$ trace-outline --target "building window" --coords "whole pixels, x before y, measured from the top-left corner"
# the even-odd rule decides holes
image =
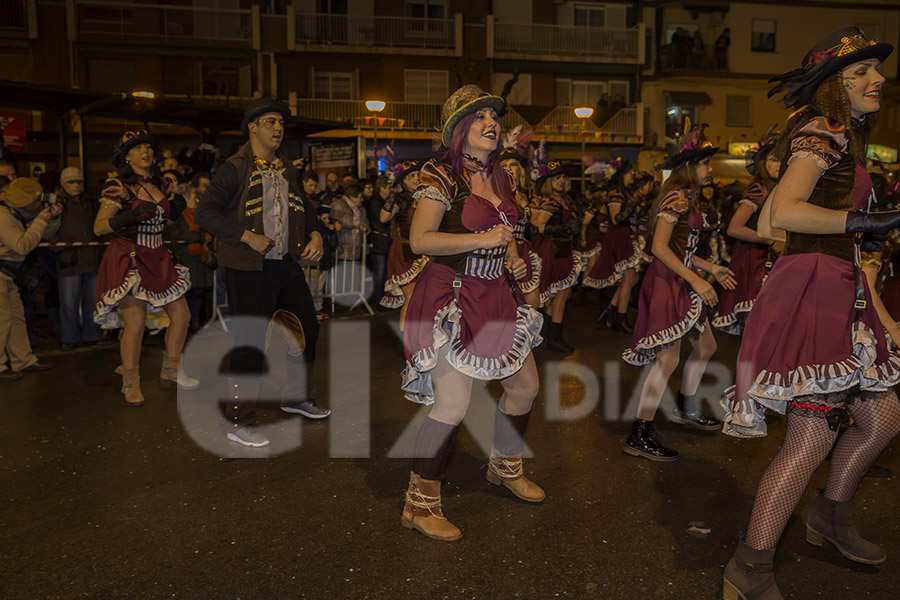
[[[609,91],[608,93],[611,103],[616,101],[617,99],[621,99],[622,103],[627,107],[630,103],[630,88],[629,81],[609,81]]]
[[[446,18],[446,0],[410,0],[406,4],[407,17],[421,19],[442,19]]]
[[[440,70],[425,70],[405,69],[404,74],[404,97],[406,102],[432,104],[441,104],[449,97],[448,82],[448,72]]]
[[[236,67],[215,67],[201,63],[196,66],[194,72],[194,92],[202,95],[223,96],[231,96],[240,95],[241,85],[241,76],[240,69]]]
[[[317,99],[351,100],[356,98],[354,79],[354,74],[347,72],[335,72],[313,71],[313,97]]]
[[[726,126],[731,127],[751,127],[750,97],[746,96],[728,95],[726,98]]]
[[[347,0],[318,0],[317,5],[317,12],[321,14],[346,15],[348,14],[348,4]]]
[[[574,25],[582,27],[604,27],[606,23],[606,6],[599,5],[576,4],[574,7]]]
[[[556,103],[561,106],[589,106],[594,107],[603,94],[607,93],[607,82],[603,81],[569,80],[571,79],[556,79]]]
[[[751,50],[759,52],[775,52],[776,21],[772,20],[753,20],[751,32]]]

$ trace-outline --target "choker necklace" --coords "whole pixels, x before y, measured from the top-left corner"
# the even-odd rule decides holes
[[[481,172],[485,171],[486,165],[479,159],[469,154],[465,153],[463,155],[463,163],[464,167],[472,171]]]

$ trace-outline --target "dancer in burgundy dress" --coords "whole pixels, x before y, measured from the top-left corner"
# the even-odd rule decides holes
[[[112,160],[120,176],[106,180],[93,229],[97,235],[115,234],[102,259],[97,280],[98,303],[94,315],[94,321],[104,328],[118,328],[124,321],[124,331],[120,340],[121,366],[116,370],[123,378],[122,392],[129,406],[142,406],[144,399],[140,387],[139,365],[147,306],[164,308],[171,321],[165,336],[165,347],[160,382],[167,386],[177,385],[188,389],[197,387],[199,382],[186,376],[181,369],[181,356],[190,320],[190,312],[184,296],[190,287],[189,268],[174,264],[162,240],[162,233],[169,222],[177,219],[187,202],[179,196],[175,205],[171,205],[156,163],[158,142],[145,131],[125,133],[116,147]]]
[[[688,336],[694,349],[684,365],[680,392],[670,421],[704,430],[718,428],[721,423],[704,415],[702,401],[695,394],[707,364],[717,347],[707,320],[707,307],[716,305],[718,299],[714,287],[697,273],[696,267],[706,271],[727,289],[734,287],[733,273],[725,267],[712,264],[694,255],[704,220],[697,206],[700,183],[710,176],[709,158],[719,149],[711,147],[703,135],[703,126],[691,130],[688,121],[684,138],[668,145],[669,156],[658,168],[672,171],[663,186],[651,217],[653,261],[647,269],[640,291],[639,310],[631,348],[622,354],[624,361],[636,366],[652,365],[643,383],[637,417],[623,449],[625,453],[658,461],[672,461],[678,458],[678,451],[663,446],[655,438],[653,420],[669,379],[680,362],[681,339]]]
[[[541,257],[533,250],[529,239],[536,229],[531,222],[531,218],[534,207],[528,190],[525,186],[526,178],[526,159],[516,146],[504,147],[500,154],[501,166],[515,182],[515,199],[518,215],[513,232],[517,247],[518,255],[525,260],[526,274],[518,284],[521,289],[528,304],[536,308],[540,308],[540,293],[539,289],[541,272]]]
[[[401,308],[400,323],[401,332],[404,327],[407,302],[414,289],[416,280],[428,259],[411,251],[409,241],[409,232],[417,202],[412,196],[418,184],[418,175],[423,163],[415,159],[394,165],[392,173],[398,189],[382,209],[380,217],[386,222],[392,222],[393,241],[389,251],[385,292],[380,304],[387,308]]]
[[[540,233],[533,238],[533,247],[540,257],[542,262],[540,288],[540,301],[542,306],[546,306],[546,313],[549,319],[545,319],[542,333],[545,349],[569,355],[575,350],[563,340],[562,333],[566,304],[572,288],[578,281],[580,262],[575,259],[573,240],[576,221],[567,189],[569,181],[561,162],[553,160],[544,163],[545,154],[542,141],[531,173],[539,198],[537,207],[534,211],[535,224]]]
[[[873,190],[865,169],[867,140],[873,118],[880,109],[880,92],[885,79],[877,70],[893,48],[870,40],[855,26],[832,33],[813,47],[803,59],[802,67],[772,80],[781,82],[769,94],[784,92],[785,105],[797,110],[789,120],[776,152],[782,160],[782,178],[771,199],[771,226],[788,231],[785,248],[756,299],[742,336],[735,386],[725,395],[727,434],[765,435],[764,408],[788,414],[784,444],[766,469],[759,484],[748,527],[724,573],[725,599],[777,600],[782,598],[775,581],[773,562],[777,542],[819,465],[831,454],[827,478],[806,521],[806,540],[819,547],[827,540],[848,559],[865,564],[881,564],[886,558],[884,549],[862,538],[853,525],[851,504],[865,473],[900,430],[900,404],[893,389],[900,379],[900,356],[889,350],[860,267],[853,233],[888,231],[900,225],[897,213],[868,213],[853,209],[864,209]],[[838,439],[840,426],[850,415],[854,422]]]
[[[601,316],[601,322],[611,324],[616,331],[627,333],[633,332],[627,320],[627,312],[633,286],[637,281],[637,269],[642,262],[643,252],[638,238],[632,228],[630,219],[638,205],[638,201],[630,189],[634,176],[632,165],[627,161],[617,159],[609,164],[615,169],[608,183],[610,189],[606,201],[610,225],[604,237],[604,242],[598,258],[591,271],[582,279],[585,286],[601,289],[612,286],[617,286],[611,301]]]
[[[735,274],[737,285],[734,290],[726,290],[721,297],[717,315],[712,321],[713,326],[726,333],[740,335],[743,324],[751,309],[776,252],[772,246],[777,243],[760,238],[757,232],[759,212],[776,183],[781,165],[773,152],[779,136],[770,130],[749,157],[747,170],[755,177],[742,196],[739,205],[728,226],[727,234],[737,240],[732,255],[730,267]]]
[[[442,143],[448,149],[442,160],[431,160],[423,167],[416,196],[420,202],[412,225],[410,241],[415,251],[431,256],[410,299],[404,340],[407,359],[402,386],[410,400],[434,405],[418,433],[406,501],[401,518],[402,525],[438,540],[455,541],[462,533],[442,515],[440,485],[452,444],[469,403],[474,380],[500,380],[504,389],[494,417],[494,434],[486,478],[491,484],[504,486],[517,497],[528,502],[542,502],[545,492],[524,476],[522,461],[523,439],[539,381],[531,349],[540,342],[541,314],[526,303],[515,280],[525,277],[525,261],[517,256],[512,226],[517,218],[512,179],[499,167],[500,133],[497,112],[503,107],[504,99],[484,93],[477,85],[465,85],[449,97],[442,110]]]

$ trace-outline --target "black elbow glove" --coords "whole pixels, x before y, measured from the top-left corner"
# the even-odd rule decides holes
[[[186,207],[186,200],[181,194],[174,194],[170,199],[170,208],[169,221],[177,221],[183,211]]]
[[[109,219],[109,225],[112,230],[116,231],[137,221],[141,216],[155,213],[157,205],[153,202],[147,201],[142,201],[130,210],[121,212]]]
[[[867,213],[859,211],[852,211],[847,214],[845,229],[846,233],[885,232],[900,227],[900,211],[894,211],[878,213]]]

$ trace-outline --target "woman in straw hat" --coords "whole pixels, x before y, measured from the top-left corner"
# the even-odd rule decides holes
[[[540,342],[541,315],[525,302],[516,280],[526,276],[525,261],[517,255],[512,228],[517,219],[513,180],[501,169],[499,157],[501,129],[496,117],[504,102],[502,98],[485,93],[476,85],[465,85],[454,93],[443,106],[441,140],[447,151],[441,160],[431,159],[421,170],[416,196],[419,202],[410,231],[412,251],[432,257],[423,269],[409,303],[404,338],[407,361],[402,386],[410,400],[433,405],[417,436],[411,476],[401,519],[403,526],[444,542],[460,539],[462,532],[444,517],[441,506],[440,484],[452,445],[469,403],[474,380],[500,380],[504,389],[494,417],[494,433],[487,474],[488,482],[506,487],[518,498],[532,502],[543,501],[544,491],[524,476],[522,461],[523,437],[539,382],[531,349]]]

